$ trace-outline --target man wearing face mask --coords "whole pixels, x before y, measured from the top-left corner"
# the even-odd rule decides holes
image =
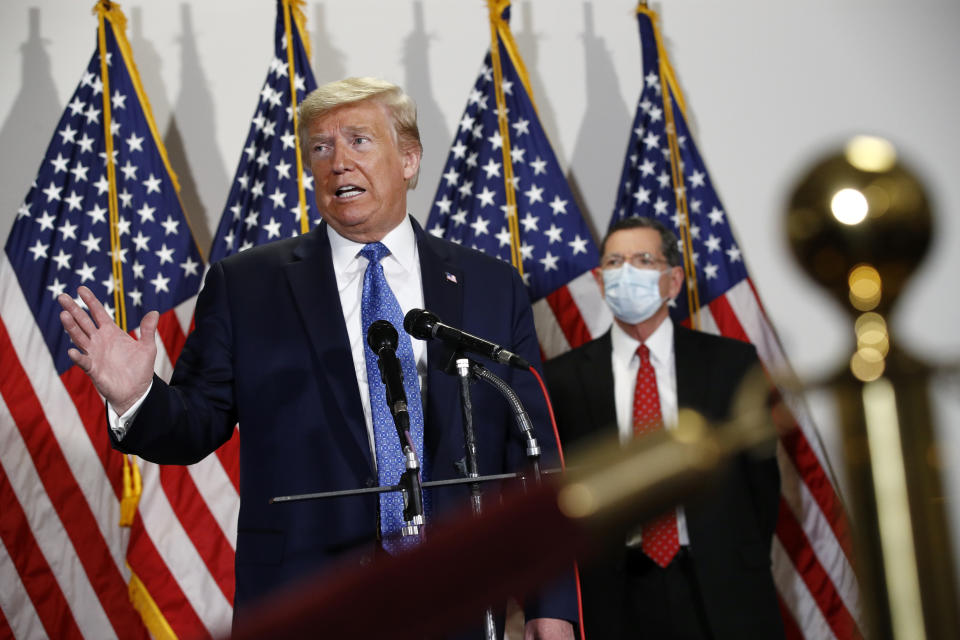
[[[771,570],[771,546],[779,505],[779,474],[775,458],[759,459],[743,456],[703,495],[637,526],[624,543],[583,569],[582,582],[585,630],[588,638],[727,639],[784,637]],[[564,447],[597,436],[618,434],[621,442],[661,428],[674,429],[680,408],[692,408],[711,420],[725,419],[739,382],[757,362],[756,350],[749,344],[688,329],[671,321],[668,303],[682,290],[684,273],[676,236],[656,220],[634,217],[618,221],[603,240],[598,281],[616,321],[605,335],[544,364],[546,377]]]

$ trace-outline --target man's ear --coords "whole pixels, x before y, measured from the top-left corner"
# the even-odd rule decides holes
[[[409,149],[402,151],[401,156],[403,171],[403,176],[405,180],[411,180],[416,174],[419,169],[422,153],[421,149],[416,145],[412,145]]]
[[[668,274],[668,297],[671,299],[675,298],[680,292],[682,288],[684,280],[684,271],[682,267],[678,266],[670,267]]]

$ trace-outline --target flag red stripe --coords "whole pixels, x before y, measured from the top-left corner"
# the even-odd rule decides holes
[[[105,406],[89,378],[77,367],[72,367],[61,376],[89,435],[112,483],[118,499],[122,494],[122,454],[113,450],[108,436]],[[172,627],[177,628],[170,619],[172,611],[173,617],[182,620],[179,624],[188,637],[193,637],[199,632],[208,633],[200,617],[192,608],[159,552],[151,541],[148,552],[156,557],[148,562],[150,574],[145,576],[143,571],[136,572]],[[227,562],[227,584],[221,584],[221,589],[227,589],[227,599],[232,602],[234,574],[232,548],[227,541],[227,548],[231,553]],[[196,546],[197,541],[193,539],[191,520],[178,515],[181,524]],[[132,567],[136,558],[132,547],[127,548],[127,561]],[[214,521],[212,526],[206,525],[211,531],[222,532],[219,526]],[[222,577],[222,572],[210,573],[219,584]],[[209,514],[205,501],[200,498],[202,507]],[[149,541],[149,536],[144,530],[141,537]],[[174,497],[168,495],[168,499],[175,503]],[[202,550],[198,548],[198,552],[204,558]],[[172,311],[162,315],[169,317]],[[213,520],[211,515],[207,523]],[[182,473],[189,473],[183,468]]]
[[[141,515],[137,513],[132,526],[127,555],[129,565],[145,587],[177,637],[184,638],[211,637],[201,619],[193,608],[147,533]]]
[[[852,556],[849,527],[844,510],[831,483],[804,433],[799,427],[781,437],[781,442],[797,470],[799,476],[807,487],[834,533],[841,548],[849,560]],[[724,335],[750,342],[747,335],[725,296],[721,296],[710,303],[710,310]]]
[[[226,598],[232,604],[234,592],[233,548],[227,539],[185,466],[160,466],[161,482],[170,504],[190,539]],[[158,331],[171,364],[175,363],[181,353],[186,339],[175,311],[170,309],[159,317]],[[224,465],[226,471],[229,476],[231,471]]]
[[[181,466],[161,465],[159,470],[162,485],[172,509],[228,602],[233,602],[235,584],[233,567],[234,555],[233,549],[196,486],[186,467]]]
[[[15,638],[12,630],[7,619],[4,614],[1,606],[0,609],[0,638]],[[2,469],[0,469],[0,473],[2,473]]]
[[[785,640],[804,640],[804,635],[793,616],[792,612],[784,603],[782,595],[778,592],[777,597],[778,603],[784,628],[784,636]]]
[[[0,465],[0,513],[0,535],[13,563],[47,633],[52,638],[83,638],[70,610],[65,597],[33,535],[25,514],[14,492],[4,468]]]
[[[857,639],[862,637],[856,623],[837,591],[836,587],[812,550],[809,540],[785,500],[781,499],[777,527],[777,536],[822,613],[824,618],[838,639]]]
[[[238,494],[240,490],[239,483],[239,473],[240,441],[239,428],[235,426],[234,432],[230,439],[220,447],[215,452],[230,480]]]
[[[579,308],[570,293],[566,285],[565,285],[546,296],[547,303],[553,311],[560,326],[571,348],[575,348],[591,340],[592,336],[582,317]]]
[[[840,598],[835,584],[817,560],[809,539],[785,501],[781,500],[781,516],[778,522],[777,534],[805,582],[811,586],[811,594],[816,599],[831,627],[836,631],[837,623],[859,634],[856,623]],[[803,431],[798,427],[780,438],[785,451],[795,466],[799,478],[807,488],[831,528],[838,544],[849,561],[852,557],[849,528],[844,510],[815,453],[810,446]],[[725,296],[720,296],[708,305],[712,314],[723,335],[749,342],[749,338]],[[835,607],[838,601],[843,613],[831,618],[830,610],[824,608],[824,601]],[[793,545],[784,539],[784,534],[794,534],[794,528],[802,537],[792,539]],[[789,512],[789,521],[784,521],[783,511]],[[855,637],[837,633],[840,638]],[[811,584],[811,580],[819,586],[815,590]]]
[[[147,540],[148,553],[156,557],[147,561],[149,574],[133,569],[173,628],[181,627],[182,631],[177,632],[178,636],[194,637],[198,632],[207,633],[201,619],[191,606],[154,545],[145,530],[139,536]],[[91,438],[100,440],[96,447],[119,499],[122,494],[122,454],[113,450],[108,437],[104,403],[96,393],[91,381],[78,367],[73,367],[61,376],[79,412],[86,429]],[[126,555],[127,561],[133,568],[135,560],[140,560],[132,546],[133,534],[131,534],[131,542]],[[189,520],[180,519],[182,526],[189,535],[192,528]],[[229,590],[233,592],[232,555],[229,564],[230,583]],[[90,394],[94,394],[96,402],[89,402]],[[142,529],[143,524],[138,513],[137,520]],[[170,618],[180,619],[177,626]],[[212,573],[216,580],[220,574]],[[201,502],[205,510],[207,503]],[[217,532],[220,527],[214,523]]]
[[[45,490],[58,515],[91,584],[107,615],[117,632],[128,627],[131,634],[139,627],[143,634],[139,618],[127,600],[127,585],[100,530],[96,518],[76,481],[25,372],[9,339],[5,324],[0,320],[0,353],[5,364],[0,373],[0,391],[6,400],[9,410],[29,452]]]
[[[754,298],[760,311],[764,317],[768,317],[765,309],[761,299],[751,278],[748,277],[747,280]],[[772,331],[773,329],[772,323],[770,327]]]
[[[186,339],[175,311],[172,309],[160,315],[158,323],[157,329],[168,355],[171,364],[175,363],[179,356],[185,343]]]
[[[175,364],[182,350],[186,340],[186,336],[183,332],[179,321],[174,310],[170,310],[160,316],[158,324],[158,332],[166,350],[171,365]],[[235,489],[239,492],[239,444],[235,429],[234,436],[226,443],[216,450],[216,454]],[[192,330],[195,320],[192,316],[191,325]],[[232,597],[228,596],[228,600],[232,601]]]
[[[781,443],[796,467],[798,473],[824,515],[844,553],[852,565],[852,551],[851,536],[845,512],[833,487],[801,429],[796,428],[781,437]]]
[[[122,497],[122,480],[123,456],[112,448],[109,438],[105,404],[87,375],[78,366],[73,366],[59,376],[77,410],[79,416],[98,456],[118,500]]]
[[[736,314],[731,307],[725,295],[719,296],[709,303],[709,308],[719,329],[721,335],[749,343],[751,342],[747,334],[743,328]]]

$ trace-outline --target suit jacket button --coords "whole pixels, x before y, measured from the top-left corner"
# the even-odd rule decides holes
[[[366,487],[371,488],[377,486],[378,486],[378,482],[373,478],[368,477],[365,482]]]

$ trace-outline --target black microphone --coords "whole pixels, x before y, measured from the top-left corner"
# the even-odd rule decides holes
[[[385,388],[387,404],[395,421],[402,448],[408,446],[404,432],[409,430],[409,418],[406,395],[403,383],[403,375],[400,362],[396,355],[396,351],[398,343],[398,332],[389,321],[381,319],[373,322],[370,326],[367,333],[367,342],[371,349],[378,356],[378,365]]]
[[[410,423],[401,365],[396,353],[398,342],[398,332],[389,321],[381,319],[373,322],[367,331],[367,342],[371,349],[378,357],[378,365],[385,388],[386,401],[393,417],[406,462],[406,470],[399,479],[404,503],[402,535],[417,535],[424,522],[423,498],[420,477],[420,467],[410,433]]]
[[[475,353],[499,363],[508,365],[525,370],[529,370],[530,365],[525,359],[498,345],[442,323],[436,315],[426,310],[420,309],[412,309],[404,317],[404,328],[408,334],[419,339],[427,340],[432,338],[436,338],[461,351]]]

